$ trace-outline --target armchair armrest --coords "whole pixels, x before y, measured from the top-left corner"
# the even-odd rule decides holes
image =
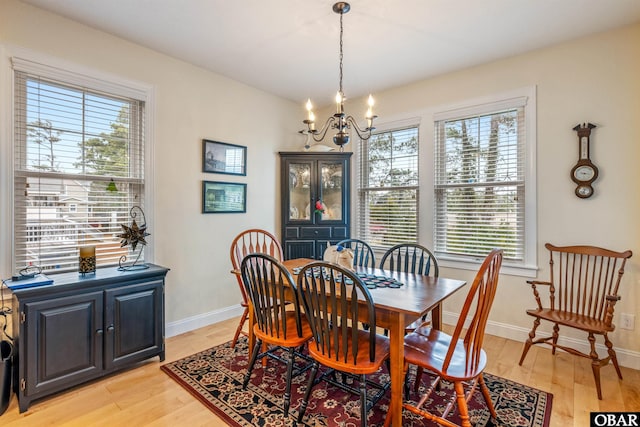
[[[613,319],[614,307],[616,302],[622,298],[618,295],[605,295],[606,303],[606,310],[605,314],[604,321],[606,325],[611,326]]]
[[[538,310],[542,310],[542,306],[540,296],[538,291],[536,287],[536,285],[545,285],[550,287],[550,291],[552,295],[552,300],[553,298],[553,294],[554,290],[553,285],[551,282],[545,281],[531,280],[527,280],[526,282],[531,285],[533,291],[534,297],[536,301]]]
[[[533,286],[538,285],[546,285],[551,286],[551,282],[545,281],[532,280],[528,280],[525,282]]]

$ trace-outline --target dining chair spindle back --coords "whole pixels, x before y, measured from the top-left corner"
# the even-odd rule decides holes
[[[233,270],[230,273],[235,274],[242,298],[241,305],[244,309],[232,341],[231,347],[234,348],[240,335],[243,331],[244,324],[248,320],[249,310],[248,299],[242,281],[240,270],[242,259],[247,255],[253,253],[261,253],[270,255],[279,261],[284,259],[282,247],[280,243],[275,236],[267,231],[260,229],[248,229],[237,235],[232,242],[230,249],[230,256]]]
[[[293,362],[301,347],[312,338],[311,330],[305,316],[301,313],[295,284],[288,270],[273,257],[265,254],[250,254],[243,258],[241,266],[241,274],[245,291],[251,303],[255,317],[255,321],[253,331],[256,338],[243,384],[243,389],[246,389],[257,359],[268,355],[276,359],[287,363],[286,380],[286,388],[284,396],[284,416],[288,415],[291,391],[291,380],[294,375],[293,370]],[[288,349],[288,358],[284,360],[273,353],[279,347]],[[259,354],[263,343],[272,346],[265,352]],[[296,375],[305,371],[307,369],[299,369]]]
[[[353,251],[354,259],[354,266],[375,268],[376,264],[374,251],[368,243],[362,240],[356,239],[346,239],[338,242],[336,245],[351,249]]]
[[[478,271],[470,287],[452,336],[432,328],[420,328],[405,336],[405,372],[409,364],[414,364],[435,375],[435,379],[428,388],[425,395],[414,405],[404,402],[403,407],[414,413],[442,425],[451,426],[452,422],[446,418],[453,408],[456,400],[462,427],[471,427],[467,403],[478,384],[491,415],[495,420],[497,416],[488,389],[482,376],[487,362],[486,354],[482,347],[488,317],[496,292],[503,253],[501,249],[494,249],[485,259]],[[441,414],[437,414],[423,406],[442,379],[454,384],[455,397],[445,408]]]
[[[314,360],[302,405],[299,410],[298,423],[303,420],[311,391],[321,364],[329,369],[321,378],[337,386],[360,395],[361,425],[367,426],[367,415],[372,406],[381,398],[389,387],[389,383],[380,385],[367,380],[366,375],[375,373],[389,356],[389,338],[375,334],[376,316],[374,304],[370,293],[360,277],[351,271],[335,264],[324,262],[313,262],[302,268],[298,275],[298,292],[312,331],[313,338],[308,345],[309,354]],[[336,371],[354,375],[359,386],[357,389],[346,381],[339,381],[335,375]],[[376,387],[377,391],[372,397],[367,397],[367,386]],[[370,331],[359,327],[362,321],[371,326]]]

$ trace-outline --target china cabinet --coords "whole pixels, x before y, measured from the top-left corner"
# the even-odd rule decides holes
[[[280,152],[281,165],[281,187],[282,243],[285,259],[304,258],[321,259],[328,244],[334,244],[350,236],[350,160],[352,152]]]

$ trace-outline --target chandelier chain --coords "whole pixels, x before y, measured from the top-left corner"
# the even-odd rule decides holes
[[[340,42],[339,46],[340,50],[339,63],[339,90],[342,97],[343,95],[343,40],[343,17],[344,13],[340,12]]]

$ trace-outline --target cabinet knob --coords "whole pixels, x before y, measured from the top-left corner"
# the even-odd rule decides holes
[[[102,329],[98,329],[97,331],[96,329],[96,333],[97,335],[101,335],[103,334],[103,330]]]
[[[109,325],[107,329],[108,332],[112,332],[114,330],[114,326],[113,325]]]
[[[317,229],[316,231],[315,229],[314,234],[316,234],[317,236],[318,232]]]

